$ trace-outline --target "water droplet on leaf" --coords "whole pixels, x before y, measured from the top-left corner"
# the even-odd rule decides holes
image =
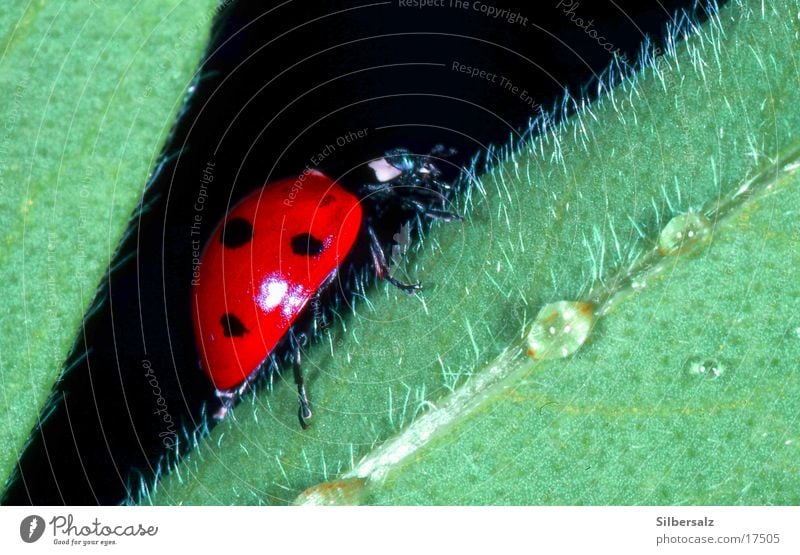
[[[710,235],[712,225],[710,220],[704,215],[700,213],[690,212],[685,214],[681,214],[674,217],[669,221],[659,235],[658,243],[658,247],[660,254],[665,255],[676,254],[684,250],[691,245],[696,243],[704,239]]]
[[[710,379],[715,379],[721,377],[727,370],[726,366],[719,360],[715,358],[705,357],[695,357],[688,360],[687,365],[688,373],[693,376],[704,377]]]
[[[577,351],[586,340],[590,332],[594,319],[594,305],[588,302],[568,301],[558,301],[544,306],[539,312],[527,336],[528,350],[528,355],[535,359],[551,359],[564,358]]]

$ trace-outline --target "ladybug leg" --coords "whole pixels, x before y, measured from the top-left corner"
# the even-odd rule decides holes
[[[410,294],[422,289],[421,283],[411,284],[404,283],[391,276],[389,268],[383,251],[372,227],[368,225],[368,232],[370,239],[370,252],[375,270],[379,279],[384,279],[399,289]]]
[[[417,200],[409,201],[416,210],[422,215],[429,218],[442,220],[446,222],[458,221],[462,221],[465,219],[461,215],[453,212],[432,208]]]
[[[463,221],[465,219],[461,215],[456,213],[437,209],[424,208],[421,213],[425,216],[432,219],[438,219],[447,222],[459,221]]]
[[[223,420],[227,414],[250,386],[250,377],[243,384],[235,388],[227,390],[216,390],[216,396],[220,401],[221,405],[217,411],[214,414],[213,418],[218,421]]]
[[[217,390],[216,395],[221,404],[213,416],[214,420],[218,421],[222,421],[235,403],[235,391],[223,391]]]
[[[312,413],[306,391],[304,376],[302,368],[302,357],[300,344],[292,333],[291,342],[294,352],[292,357],[292,361],[294,380],[297,388],[299,405],[298,416],[301,427],[305,430],[308,426],[308,420],[312,418]]]
[[[464,220],[463,216],[457,213],[441,209],[433,208],[432,206],[439,203],[444,204],[447,199],[446,195],[441,191],[450,189],[450,186],[437,180],[432,180],[428,182],[428,186],[417,185],[413,191],[413,196],[409,195],[400,199],[404,204],[416,210],[419,214],[432,219],[438,219],[448,222]],[[431,188],[431,184],[436,188]]]
[[[392,181],[383,183],[367,184],[363,186],[363,189],[368,192],[380,192],[391,191],[394,185]]]

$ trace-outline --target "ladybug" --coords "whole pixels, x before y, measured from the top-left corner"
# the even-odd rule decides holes
[[[398,224],[411,225],[420,234],[426,219],[461,220],[461,216],[446,209],[451,187],[439,179],[441,175],[431,156],[444,153],[444,147],[437,147],[428,155],[415,155],[404,149],[395,149],[359,168],[355,187],[333,179],[321,171],[307,168],[299,177],[274,181],[253,192],[235,205],[215,228],[201,253],[199,270],[192,284],[192,310],[194,333],[201,366],[210,379],[222,404],[215,417],[221,420],[236,400],[261,376],[273,377],[284,361],[292,364],[298,396],[300,425],[305,428],[312,415],[303,377],[301,352],[311,334],[325,324],[326,312],[311,307],[334,307],[371,278],[387,281],[410,295],[422,288],[419,283],[404,283],[391,275],[386,254]]]

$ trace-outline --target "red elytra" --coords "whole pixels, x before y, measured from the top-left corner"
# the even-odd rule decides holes
[[[259,368],[287,332],[317,291],[336,274],[337,270],[356,242],[363,222],[363,211],[357,197],[321,172],[311,170],[300,179],[291,178],[271,183],[247,196],[232,209],[214,231],[201,256],[199,272],[193,288],[193,326],[203,368],[218,391],[232,390],[244,384]]]

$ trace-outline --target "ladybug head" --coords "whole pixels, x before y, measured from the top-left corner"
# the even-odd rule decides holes
[[[435,164],[433,160],[436,152],[445,148],[439,144],[431,153],[423,155],[414,154],[407,150],[402,148],[393,149],[386,152],[383,159],[390,165],[400,172],[408,174],[418,174],[421,176],[439,176],[441,172]]]
[[[395,199],[407,207],[422,213],[428,213],[428,209],[443,208],[447,202],[451,186],[441,178],[442,172],[437,165],[437,161],[455,153],[454,149],[446,149],[443,145],[438,145],[427,154],[415,154],[403,148],[398,148],[387,151],[384,156],[367,164],[375,180],[362,186],[362,191],[366,194]]]

